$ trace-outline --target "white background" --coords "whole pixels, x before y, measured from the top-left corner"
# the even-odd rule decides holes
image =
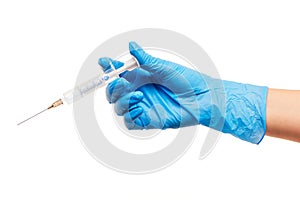
[[[239,140],[229,135],[223,135],[213,153],[203,161],[197,160],[201,145],[198,138],[184,157],[170,167],[157,173],[145,175],[129,175],[116,172],[101,165],[89,155],[81,143],[74,126],[71,107],[61,107],[21,126],[15,126],[18,121],[46,106],[67,89],[72,87],[81,65],[89,54],[104,41],[117,34],[134,29],[149,27],[170,29],[182,33],[200,44],[210,56],[224,79],[250,83],[278,88],[299,89],[300,15],[298,1],[213,1],[191,3],[185,0],[178,4],[174,1],[65,1],[12,1],[0,2],[0,38],[1,94],[0,167],[0,199],[146,199],[230,199],[299,199],[300,164],[299,159],[300,147],[298,143],[266,137],[260,145],[253,145]]]

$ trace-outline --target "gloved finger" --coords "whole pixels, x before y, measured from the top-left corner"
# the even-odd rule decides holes
[[[139,91],[134,91],[136,92],[131,92],[128,94],[127,94],[116,101],[115,108],[114,106],[115,111],[119,116],[123,115],[130,110],[134,110],[133,109],[138,106],[137,105],[143,98],[143,93]]]
[[[147,71],[154,73],[156,73],[162,70],[162,63],[163,63],[161,59],[153,57],[145,52],[136,42],[130,42],[129,45],[130,54],[134,56],[138,61],[141,67],[142,68]]]
[[[149,124],[151,119],[149,117],[144,111],[143,108],[138,106],[128,112],[124,114],[124,120],[126,127],[130,130],[139,130],[143,129]]]
[[[118,78],[116,79],[110,83],[108,85],[106,89],[106,96],[109,103],[114,103],[122,96],[123,96],[128,93],[131,92],[131,86],[129,82],[123,78]]]
[[[112,70],[112,66],[111,66],[112,64],[114,68],[117,69],[123,66],[124,64],[125,63],[115,60],[110,59],[112,58],[105,57],[101,57],[103,58],[99,58],[98,63],[101,67],[104,72],[107,73],[111,72]]]
[[[135,107],[135,108],[131,110],[131,111],[124,114],[124,122],[126,126],[129,130],[138,129],[136,128],[138,127],[134,128],[136,126],[134,120],[138,118],[143,112],[143,108],[139,107]],[[143,127],[139,128],[142,129],[142,128]]]
[[[169,79],[166,77],[173,77],[175,73],[176,74],[182,73],[185,69],[185,67],[175,63],[158,58],[152,56],[148,54],[135,42],[130,42],[129,44],[129,48],[131,55],[133,55],[138,61],[142,69],[146,70],[147,71],[156,75],[156,79],[157,78]]]

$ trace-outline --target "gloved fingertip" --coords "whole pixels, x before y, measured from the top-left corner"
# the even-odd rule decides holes
[[[110,71],[111,69],[110,63],[112,62],[112,59],[107,57],[103,57],[98,59],[98,63],[101,67],[104,72],[106,73]]]
[[[115,102],[112,101],[112,95],[115,88],[119,80],[117,79],[115,79],[115,80],[109,83],[106,88],[106,97],[108,101],[110,104]]]
[[[130,43],[129,41],[129,48],[130,52],[131,50],[135,50],[142,49],[140,45],[138,45],[135,41],[131,41]]]
[[[146,61],[147,56],[148,56],[144,51],[136,42],[133,41],[129,43],[129,48],[131,55],[133,55],[138,61],[140,65],[143,65]]]
[[[142,99],[143,97],[143,92],[139,91],[135,91],[134,96],[139,99]]]
[[[146,113],[143,111],[140,115],[135,121],[135,124],[137,127],[141,127],[142,129],[145,128],[150,124],[151,120],[147,113]]]
[[[128,92],[130,89],[130,85],[128,81],[123,78],[118,78],[116,79],[110,83],[108,85],[106,89],[106,96],[109,103],[115,103],[122,94]]]
[[[115,60],[114,60],[110,63],[112,63],[115,69],[117,69],[123,66],[124,64],[125,63]]]
[[[104,67],[110,66],[109,65],[109,63],[112,62],[112,59],[108,57],[102,57],[98,59],[98,64]]]
[[[143,114],[144,111],[143,108],[139,107],[136,107],[136,108],[128,112],[124,115],[124,120],[126,127],[130,130],[134,129],[135,125],[135,122],[134,122],[139,116]],[[142,128],[143,127],[139,128],[142,129]]]
[[[110,59],[112,58],[105,57],[101,57],[103,58],[99,58],[98,63],[102,68],[105,73],[107,73],[111,71],[112,71],[112,67],[116,69],[117,69],[123,66],[124,64],[125,63],[115,60]],[[114,66],[111,66],[112,65]]]
[[[130,104],[132,104],[130,105],[135,104],[139,102],[143,99],[143,93],[139,91],[135,91],[137,92],[134,92],[132,96],[130,98]]]
[[[143,112],[143,108],[139,107],[136,107],[136,108],[130,111],[130,117],[132,121],[139,117]]]

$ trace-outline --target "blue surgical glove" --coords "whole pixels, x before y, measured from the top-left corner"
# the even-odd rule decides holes
[[[124,73],[118,78],[109,84],[106,91],[108,102],[115,104],[115,112],[119,115],[124,117],[125,124],[128,129],[159,129],[176,128],[200,124],[216,129],[225,133],[229,133],[241,139],[249,142],[258,144],[264,136],[266,131],[266,101],[268,89],[269,88],[215,79],[194,70],[172,62],[153,57],[145,52],[136,42],[129,42],[129,48],[130,52],[140,63],[141,67]],[[124,63],[106,58],[100,58],[99,63],[107,74],[111,69],[110,62],[117,68],[121,67]],[[212,100],[212,96],[216,97],[220,99],[219,104]]]

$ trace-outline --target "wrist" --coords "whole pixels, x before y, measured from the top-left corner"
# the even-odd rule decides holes
[[[237,82],[224,81],[224,86],[226,93],[226,109],[225,115],[224,126],[222,132],[231,134],[241,139],[252,143],[259,144],[263,138],[266,132],[266,105],[268,90],[268,88],[263,86],[258,86],[247,84],[235,83]]]

